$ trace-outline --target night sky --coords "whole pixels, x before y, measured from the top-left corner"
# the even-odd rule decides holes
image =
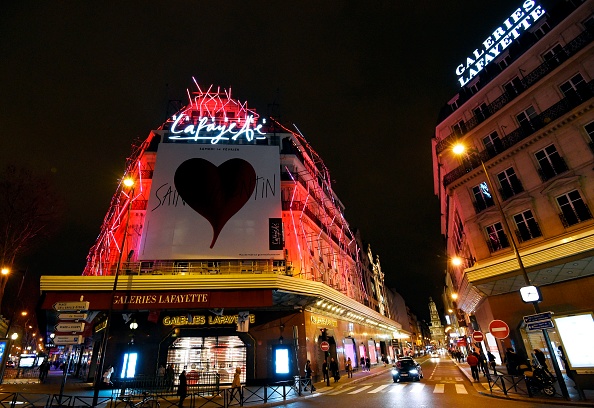
[[[68,206],[58,234],[17,265],[30,275],[81,275],[89,248],[94,243],[134,141],[145,137],[165,120],[168,99],[187,102],[186,89],[193,87],[192,76],[205,88],[212,84],[232,90],[233,96],[265,116],[271,113],[284,124],[296,125],[328,166],[338,195],[346,207],[346,220],[358,230],[380,259],[388,287],[395,288],[420,318],[429,319],[428,296],[440,302],[445,271],[444,245],[439,229],[439,205],[433,192],[431,144],[440,108],[457,92],[455,69],[522,2],[518,0],[390,1],[154,1],[96,2],[62,1],[21,1],[4,2],[0,9],[0,165],[11,163],[51,175]]]

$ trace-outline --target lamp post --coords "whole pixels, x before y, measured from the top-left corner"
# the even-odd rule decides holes
[[[504,231],[507,236],[518,263],[519,269],[523,277],[526,286],[533,286],[524,266],[522,259],[510,227],[508,223],[500,201],[492,182],[484,162],[478,152],[474,151],[475,156],[480,160],[481,166],[486,178],[488,190],[490,191],[495,205],[500,214]],[[568,391],[555,355],[554,349],[551,343],[549,335],[546,329],[542,329],[542,333],[547,345],[551,358],[561,391],[565,399],[569,399]],[[453,147],[453,152],[457,155],[464,154],[466,148],[463,144],[458,144]],[[531,302],[533,306],[535,313],[540,313],[540,309],[538,303],[539,300]]]
[[[130,193],[128,196],[128,206],[125,226],[121,243],[120,251],[117,262],[114,280],[108,312],[103,337],[100,345],[99,356],[99,361],[94,376],[94,381],[93,406],[96,406],[98,402],[99,391],[105,362],[105,355],[113,311],[113,305],[117,288],[119,273],[127,235],[131,209],[131,206],[134,193],[134,180],[130,178],[125,178],[123,181],[124,186],[131,189]]]

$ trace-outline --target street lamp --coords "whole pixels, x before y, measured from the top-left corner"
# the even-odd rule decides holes
[[[93,406],[96,406],[98,402],[99,390],[101,383],[101,377],[104,369],[105,359],[105,355],[113,311],[113,305],[117,288],[119,273],[127,235],[131,209],[134,192],[134,179],[127,177],[122,182],[125,187],[131,189],[128,199],[127,216],[119,253],[111,296],[103,337],[100,345],[99,356],[98,370],[95,371],[94,380]]]
[[[518,263],[519,269],[523,277],[525,284],[529,287],[533,286],[525,269],[519,250],[504,212],[496,190],[493,185],[485,164],[480,154],[476,150],[472,152],[479,161],[486,178],[488,189],[500,214],[504,231],[507,236]],[[556,359],[547,329],[543,329],[542,332],[546,342],[559,383],[563,396],[567,399],[569,399],[568,391],[561,372]],[[466,148],[463,144],[459,143],[452,147],[453,154],[460,155],[465,154]],[[540,298],[532,302],[535,313],[540,313],[540,309],[537,302],[543,299]],[[470,152],[466,155],[470,156]]]

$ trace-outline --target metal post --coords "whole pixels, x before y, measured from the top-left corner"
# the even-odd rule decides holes
[[[105,361],[105,355],[113,311],[113,305],[117,288],[117,285],[124,247],[127,235],[131,209],[132,197],[134,193],[134,189],[132,189],[129,198],[126,221],[118,261],[116,266],[116,270],[107,317],[105,329],[101,343],[98,368],[95,373],[93,400],[92,405],[96,406],[98,402],[98,396],[103,373]]]
[[[507,234],[518,263],[520,271],[527,286],[531,286],[532,285],[523,263],[517,246],[499,200],[484,162],[478,153],[477,154],[479,159],[488,184],[488,188],[492,195],[497,208],[499,211],[506,234]],[[549,353],[559,384],[562,394],[565,399],[569,399],[569,395],[566,384],[556,358],[555,357],[555,352],[552,346],[549,335],[546,329],[542,329],[542,334],[545,339]],[[540,309],[536,301],[532,303],[535,313],[540,313]]]

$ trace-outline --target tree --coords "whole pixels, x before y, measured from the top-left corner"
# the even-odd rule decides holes
[[[7,268],[11,271],[16,260],[29,251],[43,238],[48,236],[52,232],[61,213],[62,205],[49,179],[34,174],[29,170],[9,164],[0,175],[0,268]],[[9,276],[2,275],[0,279],[0,306]]]

